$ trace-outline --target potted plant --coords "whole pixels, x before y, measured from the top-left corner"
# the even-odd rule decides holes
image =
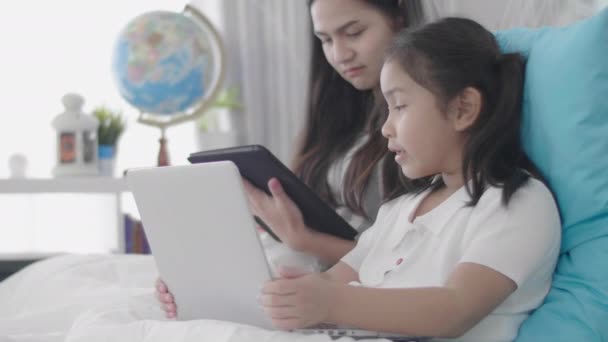
[[[122,113],[101,105],[93,110],[93,116],[95,116],[99,122],[98,131],[97,133],[99,145],[98,149],[99,173],[104,176],[113,176],[114,170],[115,158],[117,150],[117,143],[125,128],[126,124],[122,117]]]

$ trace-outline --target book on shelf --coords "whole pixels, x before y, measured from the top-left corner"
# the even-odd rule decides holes
[[[134,218],[128,214],[124,214],[124,229],[125,253],[134,254],[150,254],[150,248],[144,231],[143,226],[141,221]]]

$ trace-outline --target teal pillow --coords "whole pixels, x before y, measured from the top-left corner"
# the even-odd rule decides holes
[[[516,29],[496,33],[497,38],[504,52],[519,52],[527,59],[523,109],[523,140],[526,151],[545,177],[558,202],[563,224],[563,238],[561,252],[551,289],[544,303],[522,324],[517,341],[522,342],[552,341],[608,341],[608,7],[595,16],[566,27],[534,29]]]

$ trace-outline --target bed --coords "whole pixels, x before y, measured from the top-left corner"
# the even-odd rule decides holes
[[[302,341],[313,342],[332,341],[327,335],[306,335],[277,331],[269,331],[253,327],[225,322],[206,320],[189,321],[185,322],[166,319],[154,296],[153,284],[158,275],[152,256],[142,255],[77,255],[70,254],[50,258],[33,264],[4,281],[0,286],[0,341],[35,341],[39,342],[62,341],[132,341],[174,341],[179,342],[198,341]],[[344,337],[339,341],[351,341],[352,339]]]

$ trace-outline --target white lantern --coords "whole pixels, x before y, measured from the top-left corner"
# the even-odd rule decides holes
[[[98,149],[97,130],[99,123],[95,117],[85,114],[82,110],[84,102],[83,97],[77,94],[67,94],[62,97],[62,102],[65,108],[65,112],[61,113],[53,120],[52,125],[55,129],[57,133],[57,157],[56,166],[53,171],[54,176],[89,175],[98,175]]]

